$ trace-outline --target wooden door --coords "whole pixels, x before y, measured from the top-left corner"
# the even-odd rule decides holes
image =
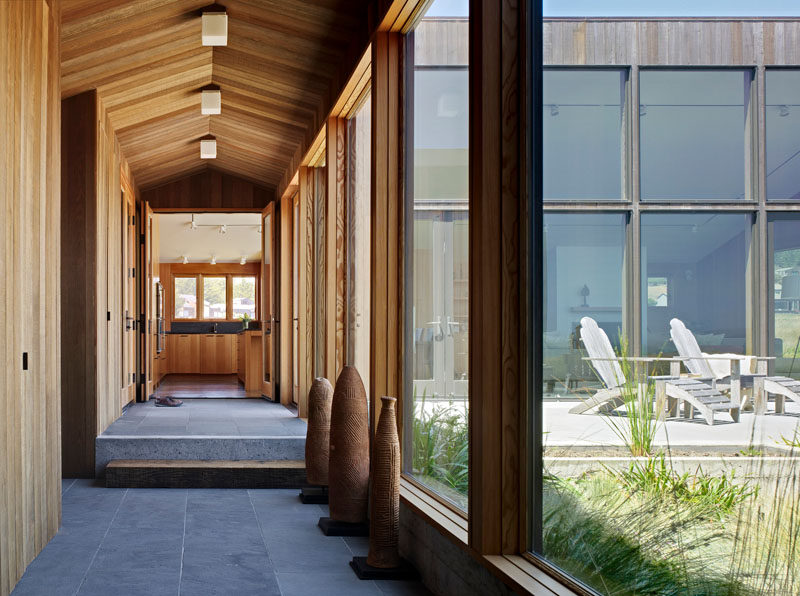
[[[137,274],[136,270],[137,256],[135,204],[135,198],[132,192],[122,192],[123,220],[122,246],[123,266],[122,301],[123,305],[122,360],[122,375],[121,384],[122,388],[121,401],[122,406],[135,399],[136,391],[137,334],[136,285]]]
[[[263,369],[261,391],[264,396],[277,401],[279,397],[275,393],[277,368],[276,355],[278,324],[275,315],[276,311],[275,288],[275,222],[274,203],[270,203],[262,212],[262,245],[261,290],[262,349]]]

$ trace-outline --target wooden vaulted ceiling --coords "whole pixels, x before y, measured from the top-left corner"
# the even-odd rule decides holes
[[[71,0],[63,4],[61,50],[62,72],[62,99],[95,88],[108,113],[138,186],[143,189],[211,167],[243,177],[270,188],[276,187],[300,145],[308,143],[323,121],[343,71],[365,45],[369,0],[222,0],[228,16],[228,46],[202,47],[200,10],[212,3],[208,0]],[[223,113],[206,117],[200,113],[200,88],[211,83],[221,86]],[[216,160],[200,160],[199,138],[209,133],[217,137],[218,153]]]

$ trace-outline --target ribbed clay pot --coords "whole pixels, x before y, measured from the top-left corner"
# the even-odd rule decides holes
[[[373,442],[372,464],[373,470],[370,512],[370,537],[367,564],[378,568],[394,568],[400,566],[399,543],[399,494],[400,472],[400,446],[396,418],[396,398],[383,396],[382,407]]]
[[[360,375],[354,367],[345,366],[339,376],[334,391],[331,412],[329,469],[329,500],[330,518],[339,521],[353,523],[367,522],[369,471],[369,434],[367,397]]]
[[[305,451],[305,456],[307,480],[310,485],[328,486],[329,468],[331,407],[333,395],[333,389],[328,379],[319,377],[314,380],[308,398],[308,404],[309,410]]]

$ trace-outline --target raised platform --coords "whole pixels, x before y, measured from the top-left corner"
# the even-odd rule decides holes
[[[106,468],[106,487],[111,488],[224,488],[255,489],[296,488],[304,485],[306,481],[305,465],[303,460],[255,461],[251,460],[239,461],[138,460],[115,460],[110,462]]]
[[[186,399],[183,406],[176,408],[156,408],[153,403],[134,404],[97,439],[95,445],[95,468],[97,477],[102,477],[109,462],[113,460],[244,461],[304,460],[306,423],[282,405],[258,399]]]

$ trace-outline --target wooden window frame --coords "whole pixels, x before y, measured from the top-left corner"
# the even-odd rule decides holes
[[[251,320],[260,321],[260,276],[255,273],[213,273],[209,274],[199,273],[173,273],[171,275],[171,304],[172,322],[236,322],[241,320],[233,317],[233,278],[254,277],[256,294],[255,317]],[[204,302],[204,278],[226,278],[226,318],[204,318],[201,306]],[[176,299],[175,282],[179,278],[196,278],[197,310],[198,317],[193,318],[179,318],[175,316],[175,303]]]

